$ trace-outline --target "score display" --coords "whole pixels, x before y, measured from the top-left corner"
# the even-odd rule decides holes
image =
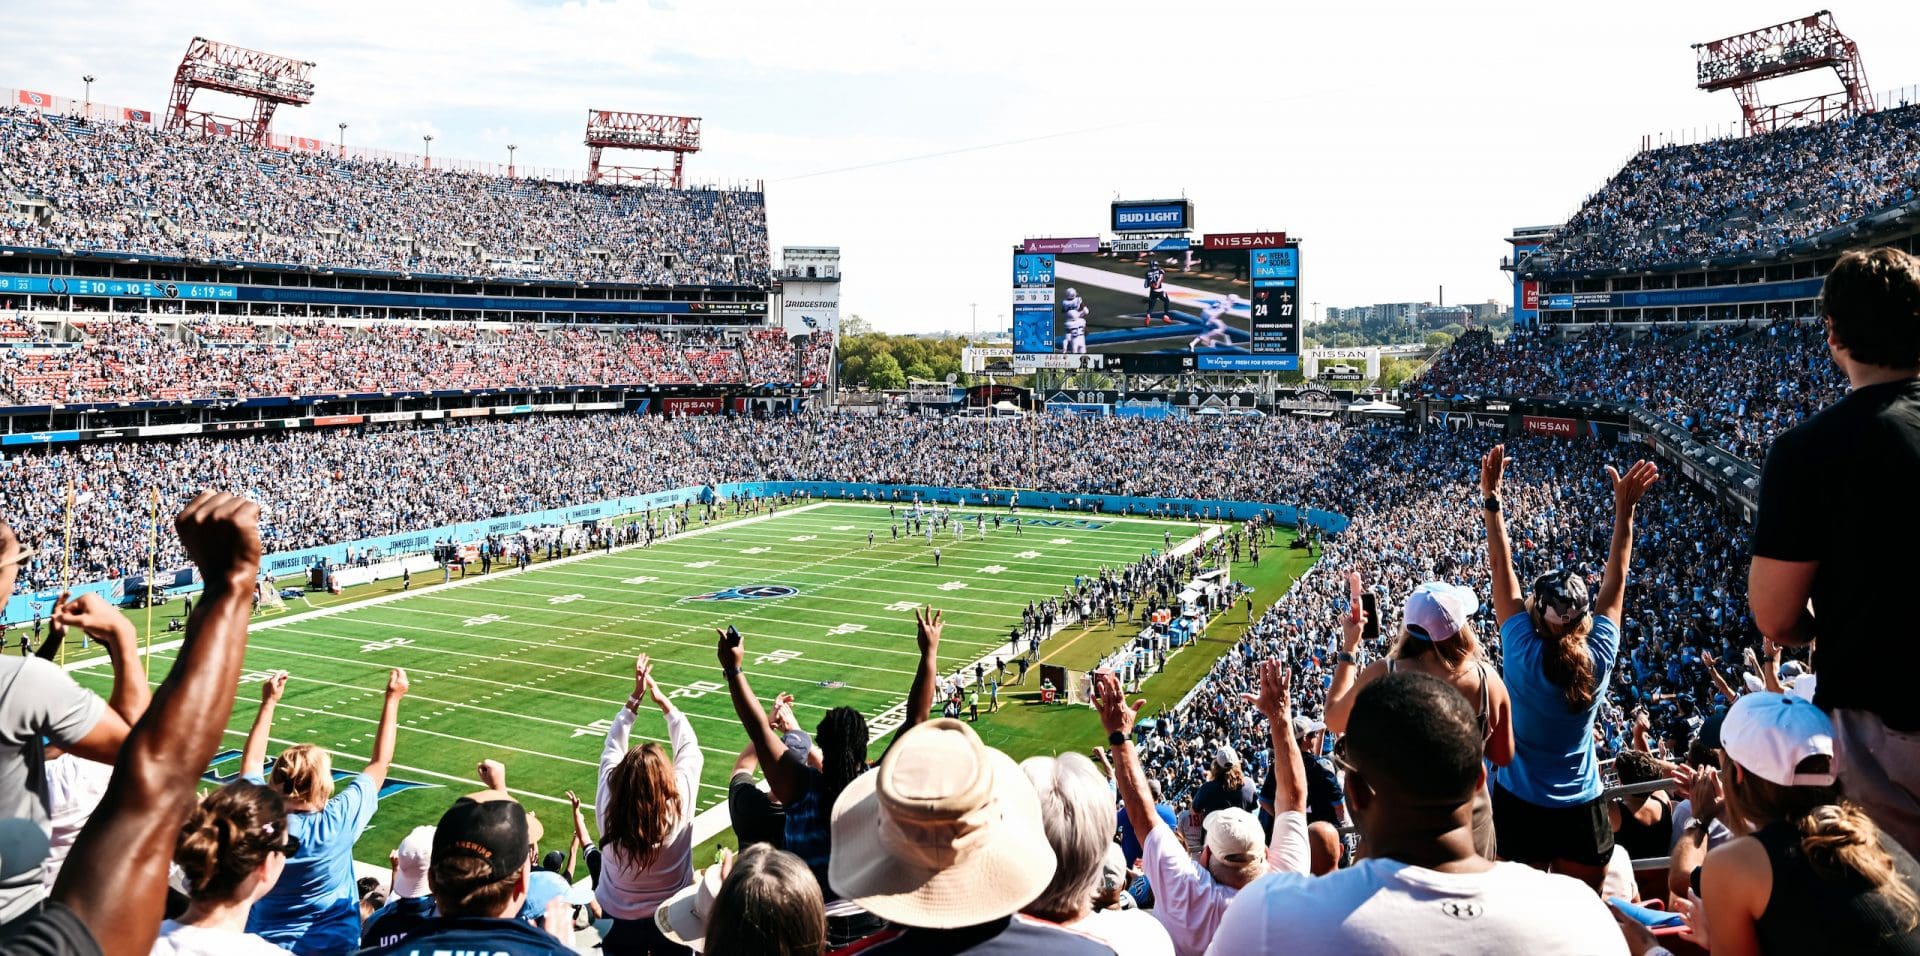
[[[1300,302],[1298,246],[1290,244],[1284,247],[1250,251],[1249,275],[1252,287],[1250,351],[1259,354],[1299,354],[1299,306]]]
[[[1101,367],[1090,362],[1101,358],[1105,367],[1162,374],[1188,370],[1251,372],[1300,370],[1303,302],[1299,243],[1278,232],[1233,235],[1232,245],[1196,256],[1186,238],[1135,240],[1124,235],[1090,252],[1040,253],[1014,247],[1011,273],[1013,352],[1039,366],[1038,356],[1078,357],[1070,367]],[[1156,243],[1177,241],[1182,248],[1157,248]]]

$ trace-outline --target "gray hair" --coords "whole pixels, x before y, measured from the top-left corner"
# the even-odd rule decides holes
[[[1097,890],[1108,845],[1112,844],[1117,826],[1115,799],[1108,783],[1089,758],[1073,751],[1054,757],[1032,757],[1019,764],[1038,794],[1046,837],[1058,861],[1052,881],[1040,895],[1021,909],[1025,913],[1062,924],[1088,915]]]

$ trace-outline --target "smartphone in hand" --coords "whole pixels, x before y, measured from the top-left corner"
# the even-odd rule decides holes
[[[1362,591],[1361,600],[1361,606],[1366,615],[1363,631],[1362,639],[1367,645],[1371,645],[1379,639],[1381,631],[1380,626],[1379,601],[1377,593],[1371,590]]]

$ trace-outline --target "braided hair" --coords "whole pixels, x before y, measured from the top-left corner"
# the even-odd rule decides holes
[[[820,751],[826,788],[821,795],[825,806],[831,807],[845,786],[868,769],[869,729],[864,715],[852,707],[840,706],[827,711],[817,726],[814,744]]]

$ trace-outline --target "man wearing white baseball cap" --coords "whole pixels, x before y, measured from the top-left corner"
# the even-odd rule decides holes
[[[1729,710],[1720,731],[1723,758],[1721,776],[1729,825],[1745,824],[1745,835],[1709,852],[1699,878],[1706,925],[1714,953],[1832,952],[1853,954],[1910,953],[1920,948],[1920,867],[1897,842],[1882,835],[1864,811],[1843,799],[1835,783],[1833,722],[1816,705],[1792,695],[1761,691],[1740,697]]]
[[[435,908],[428,880],[435,826],[416,826],[390,855],[393,871],[390,900],[366,920],[362,933],[362,948],[392,945],[409,937],[427,920],[434,916]]]
[[[853,778],[832,807],[829,881],[838,893],[894,926],[848,950],[861,953],[1040,954],[1047,956],[1112,956],[1111,948],[1091,938],[1018,912],[1050,885],[1057,863],[1040,819],[1040,801],[1030,781],[1010,757],[984,745],[966,723],[946,718],[925,721],[900,735],[876,771]]]
[[[1453,686],[1474,708],[1486,760],[1495,767],[1504,767],[1513,759],[1514,741],[1511,702],[1505,682],[1485,658],[1471,619],[1480,611],[1480,600],[1471,588],[1436,581],[1418,585],[1405,601],[1400,632],[1388,655],[1361,668],[1355,655],[1360,647],[1365,621],[1353,612],[1343,615],[1343,650],[1338,658],[1328,699],[1325,722],[1330,730],[1345,732],[1354,701],[1361,690],[1388,674],[1405,670],[1429,674]],[[1484,858],[1495,859],[1497,847],[1490,794],[1484,782],[1474,801],[1474,849]]]

